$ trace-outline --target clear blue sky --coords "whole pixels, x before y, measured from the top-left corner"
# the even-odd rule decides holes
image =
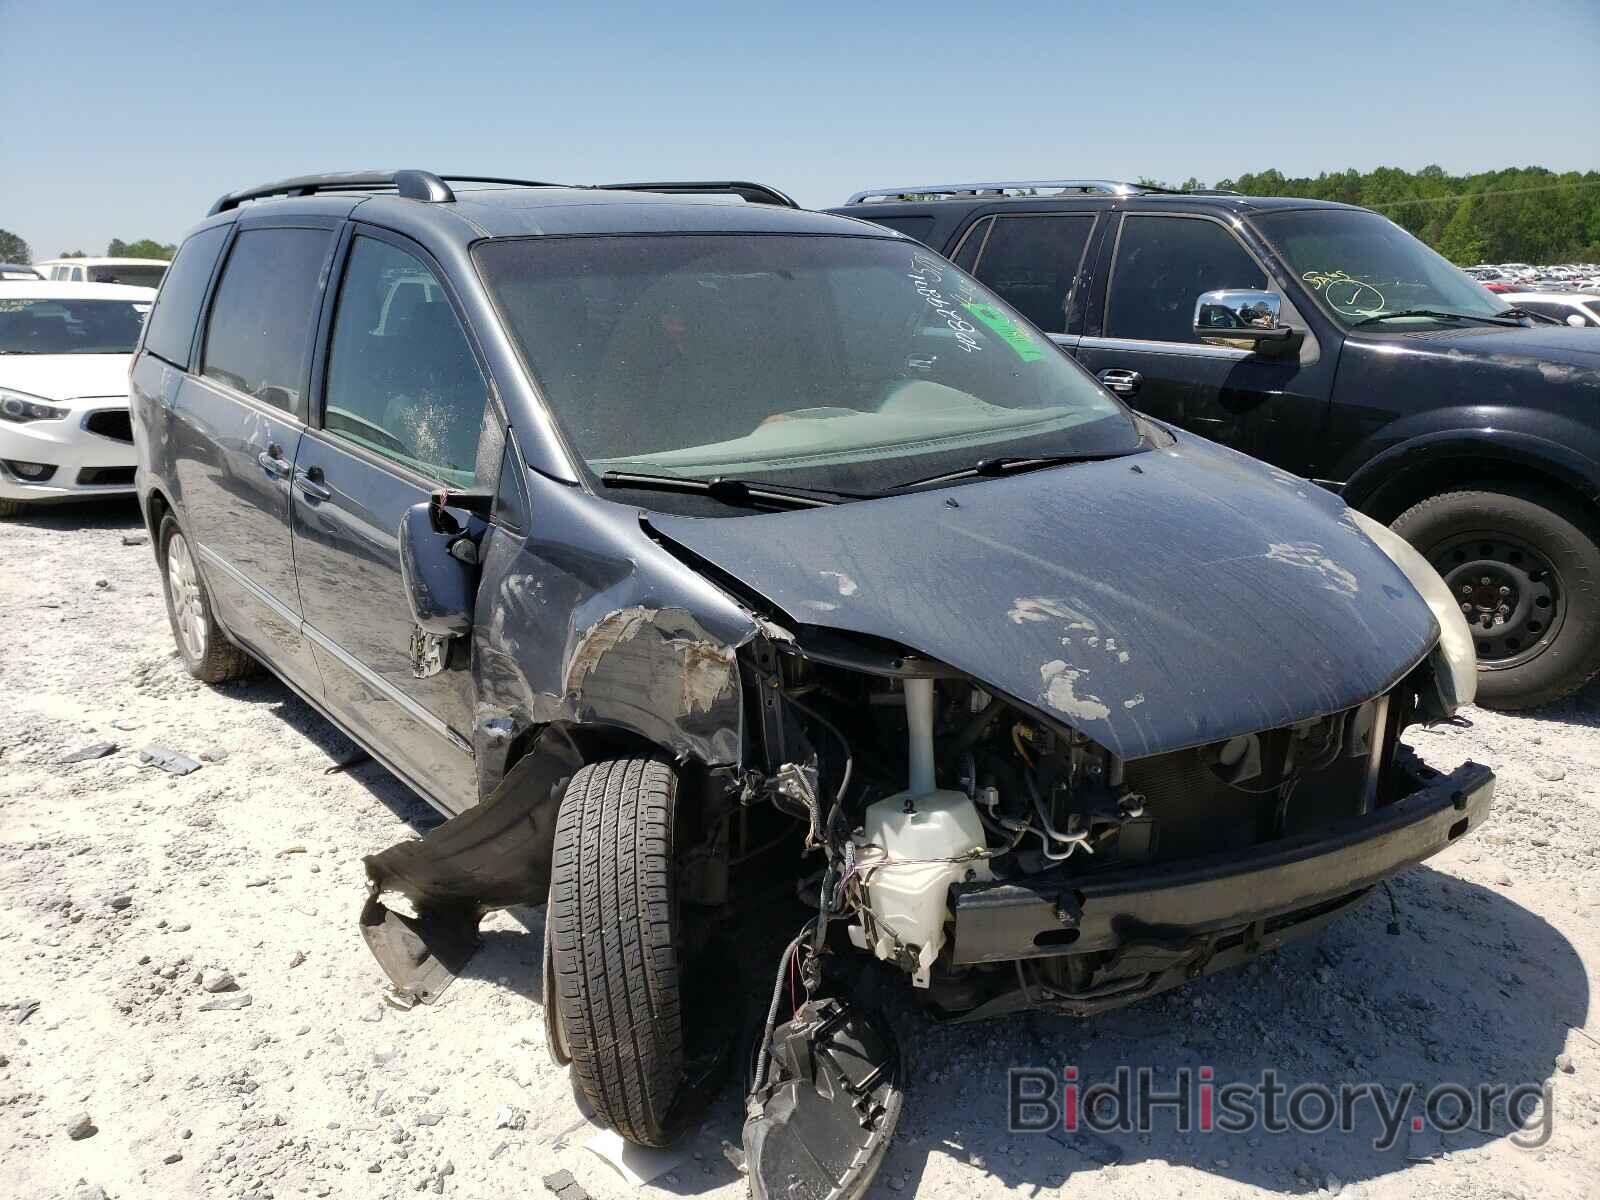
[[[1290,174],[1387,164],[1413,169],[1435,162],[1454,173],[1517,164],[1576,170],[1600,166],[1600,0],[1351,2],[1198,0],[1164,3],[873,4],[476,4],[277,0],[259,4],[0,1],[8,96],[0,126],[0,227],[23,235],[40,259],[70,248],[101,254],[110,237],[177,239],[222,191],[299,172],[400,166],[588,183],[633,178],[738,177],[773,182],[812,207],[841,202],[856,187],[959,179],[1083,176],[1215,179],[1274,166]]]

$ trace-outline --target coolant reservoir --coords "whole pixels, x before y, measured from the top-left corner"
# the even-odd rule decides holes
[[[897,946],[916,947],[917,968],[913,973],[913,984],[928,987],[929,970],[943,943],[945,922],[950,919],[947,903],[948,886],[972,876],[983,881],[993,877],[987,860],[943,861],[968,855],[986,846],[984,829],[974,803],[961,791],[940,790],[916,794],[901,792],[868,806],[858,841],[858,860],[865,875],[864,893],[874,926],[869,930],[851,932],[881,959],[897,959]]]

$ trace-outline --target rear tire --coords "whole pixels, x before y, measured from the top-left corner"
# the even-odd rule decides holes
[[[1522,709],[1548,704],[1568,696],[1600,672],[1600,548],[1592,515],[1557,493],[1529,485],[1486,485],[1480,488],[1448,492],[1422,500],[1393,522],[1393,528],[1434,565],[1464,608],[1478,648],[1478,704],[1497,709]]]
[[[177,649],[187,671],[193,676],[207,683],[218,683],[240,678],[255,672],[259,667],[251,656],[228,639],[215,621],[208,592],[199,574],[193,549],[173,516],[167,513],[158,530],[159,560],[165,602]]]
[[[25,502],[7,499],[0,499],[0,519],[8,518],[16,516],[23,512],[26,507]]]

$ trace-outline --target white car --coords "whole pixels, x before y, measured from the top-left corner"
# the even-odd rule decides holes
[[[1575,327],[1600,327],[1600,295],[1554,292],[1501,293],[1498,298],[1510,305],[1553,318]]]
[[[128,401],[128,363],[157,292],[151,288],[105,284],[77,284],[35,280],[30,282],[0,282],[0,518],[17,514],[26,504],[133,492],[135,458]]]
[[[46,260],[33,265],[47,279],[55,281],[113,283],[154,288],[158,287],[169,265],[166,260],[117,257],[85,257]]]

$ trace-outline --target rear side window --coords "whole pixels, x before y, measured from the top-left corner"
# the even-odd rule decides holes
[[[318,294],[318,281],[327,258],[332,234],[325,230],[290,228],[246,230],[238,235],[225,265],[211,312],[202,361],[202,374],[284,411],[304,413],[300,402]]]
[[[166,276],[150,319],[144,347],[163,360],[180,368],[187,368],[200,306],[218,254],[228,231],[228,226],[218,226],[198,232],[183,243]]]
[[[480,473],[478,461],[488,389],[465,334],[442,288],[426,263],[388,243],[367,237],[355,238],[340,293],[332,334],[323,421],[326,430],[448,485],[460,487],[493,480],[500,466],[498,456]]]
[[[1093,215],[1019,215],[995,217],[973,272],[981,280],[1045,332],[1063,333],[1066,328],[1066,306],[1093,224]]]
[[[1198,343],[1192,327],[1195,309],[1200,293],[1224,288],[1263,289],[1269,285],[1264,272],[1232,234],[1221,225],[1207,219],[1130,215],[1124,219],[1111,276],[1105,334],[1110,337],[1140,340]]]

